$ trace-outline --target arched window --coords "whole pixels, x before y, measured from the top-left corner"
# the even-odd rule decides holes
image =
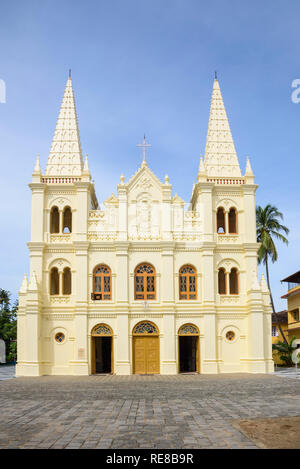
[[[220,268],[218,271],[218,293],[221,294],[226,294],[226,273],[224,268]]]
[[[238,294],[238,273],[236,268],[232,268],[229,275],[230,293],[231,294]]]
[[[63,295],[70,295],[71,293],[71,269],[68,267],[66,267],[63,271]]]
[[[229,233],[235,234],[236,232],[237,234],[237,218],[236,209],[234,208],[229,209],[228,218]]]
[[[193,300],[197,299],[197,283],[196,281],[197,277],[197,273],[195,268],[189,265],[185,265],[180,269],[179,274],[179,298],[183,300]]]
[[[63,233],[71,233],[72,231],[72,212],[70,207],[65,207],[63,213],[63,225],[62,229]]]
[[[59,211],[57,206],[55,206],[51,208],[50,215],[50,233],[59,233]]]
[[[221,206],[217,211],[217,233],[224,233],[226,232],[225,221],[225,212],[223,208]]]
[[[95,268],[93,278],[93,288],[92,299],[97,300],[111,300],[111,293],[112,289],[111,284],[111,271],[109,267],[105,265],[100,265]]]
[[[59,295],[59,276],[58,269],[55,267],[54,266],[51,270],[50,275],[50,295]]]
[[[158,335],[159,333],[157,326],[153,323],[148,321],[144,321],[140,322],[134,327],[133,332],[134,336],[135,334],[150,335]]]
[[[135,270],[135,300],[156,300],[156,276],[154,267],[149,264],[144,264],[144,263],[137,266]]]

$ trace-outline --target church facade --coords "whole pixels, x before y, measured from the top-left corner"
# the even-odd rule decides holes
[[[83,162],[72,82],[69,76],[66,86],[45,172],[42,173],[38,157],[29,186],[32,192],[31,238],[28,244],[30,256],[30,273],[24,277],[19,294],[17,376],[59,375],[86,375],[96,373],[135,374],[175,374],[185,372],[214,373],[248,372],[269,373],[273,372],[270,298],[265,279],[258,281],[255,203],[256,186],[249,160],[242,175],[218,81],[214,80],[204,160],[201,156],[196,183],[188,207],[177,194],[173,195],[169,177],[159,180],[151,170],[146,160],[147,141],[142,142],[143,161],[136,173],[127,181],[121,176],[116,192],[99,205],[90,173],[87,155]]]

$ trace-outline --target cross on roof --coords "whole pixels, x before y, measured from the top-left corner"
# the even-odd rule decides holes
[[[146,161],[147,148],[152,146],[151,144],[147,144],[146,142],[146,138],[144,134],[144,136],[143,143],[135,145],[138,147],[141,147],[142,148],[142,152],[143,160],[145,163]]]

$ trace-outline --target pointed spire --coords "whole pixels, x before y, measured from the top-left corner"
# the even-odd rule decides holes
[[[83,167],[81,147],[74,94],[72,84],[71,75],[69,74],[55,130],[46,168],[46,175],[53,176],[80,176],[82,172]]]
[[[265,292],[269,292],[269,291],[266,280],[265,279],[264,274],[262,274],[261,279],[260,286],[262,291]]]
[[[28,288],[28,279],[26,274],[25,274],[20,288],[19,293],[26,293]]]
[[[254,176],[250,163],[249,157],[247,157],[246,169],[245,173],[245,177],[246,183],[253,183],[254,181]]]
[[[241,177],[241,172],[228,120],[220,88],[216,75],[215,77],[212,94],[208,128],[205,151],[205,166],[209,177]]]
[[[198,182],[202,181],[206,181],[207,177],[205,168],[203,159],[203,155],[200,155],[200,161],[198,173],[198,177],[197,178]]]
[[[29,286],[29,290],[38,290],[36,274],[35,271],[33,271],[31,276]]]

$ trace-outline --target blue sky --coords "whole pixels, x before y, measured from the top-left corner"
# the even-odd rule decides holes
[[[122,171],[128,179],[140,164],[140,151],[136,147],[145,133],[153,146],[148,155],[149,166],[162,179],[167,172],[175,192],[188,201],[197,172],[200,154],[204,151],[214,70],[218,70],[218,76],[243,173],[248,154],[258,183],[257,204],[273,203],[284,213],[286,225],[290,228],[289,247],[279,246],[279,261],[271,268],[272,286],[277,309],[284,309],[287,303],[280,299],[286,288],[279,280],[300,269],[299,254],[299,169],[299,138],[300,104],[291,102],[292,80],[300,78],[299,59],[299,26],[300,2],[269,0],[260,1],[144,0],[58,0],[26,1],[16,0],[12,2],[2,2],[0,21],[0,79],[5,80],[7,91],[6,104],[0,104],[1,204],[2,221],[0,234],[1,250],[0,287],[17,294],[24,272],[29,271],[29,259],[26,243],[29,239],[31,195],[28,188],[37,152],[41,154],[41,163],[44,171],[69,67],[72,71],[83,151],[88,154],[99,200],[103,201],[114,191]]]

